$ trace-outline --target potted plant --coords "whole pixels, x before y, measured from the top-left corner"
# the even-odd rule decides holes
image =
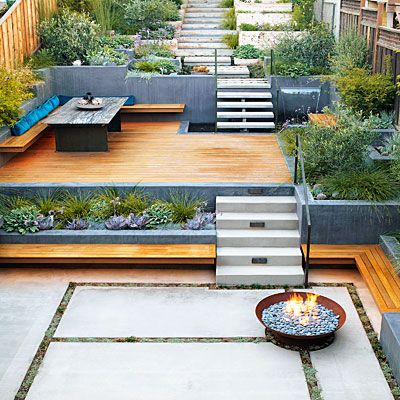
[[[209,67],[205,66],[194,66],[192,69],[192,74],[195,75],[207,75],[209,72]]]

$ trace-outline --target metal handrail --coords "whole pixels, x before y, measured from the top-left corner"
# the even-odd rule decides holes
[[[279,85],[277,77],[276,68],[276,64],[275,60],[274,51],[275,50],[271,49],[271,75],[274,75],[275,79],[275,97],[276,101],[275,118],[275,125],[276,129],[278,125],[278,120],[279,100]],[[272,78],[271,80],[271,85],[272,83]]]
[[[296,132],[296,151],[294,173],[294,184],[298,185],[298,167],[300,163],[301,178],[303,189],[305,201],[305,205],[307,228],[307,233],[306,252],[305,257],[302,249],[303,257],[305,258],[304,269],[305,276],[304,277],[304,286],[307,288],[309,284],[309,278],[310,256],[311,234],[311,220],[309,207],[308,194],[305,171],[304,166],[304,160],[301,142],[300,134]]]

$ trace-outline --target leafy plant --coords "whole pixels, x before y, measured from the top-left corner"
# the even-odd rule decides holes
[[[215,222],[215,213],[197,213],[193,218],[189,220],[183,225],[182,229],[187,230],[202,230],[207,229],[207,228],[212,226]]]
[[[324,177],[321,181],[322,186],[324,189],[324,193],[331,197],[334,193],[336,199],[355,200],[365,200],[373,202],[387,201],[395,198],[399,193],[399,185],[392,176],[387,171],[380,169],[366,168],[359,170],[344,170],[332,175]]]
[[[393,121],[394,123],[394,113],[392,112],[386,112],[384,111],[379,114],[381,115],[370,115],[369,119],[372,123],[374,128],[377,129],[392,129],[394,126]]]
[[[306,131],[305,129],[301,128],[287,128],[279,132],[279,137],[282,143],[283,147],[284,153],[290,156],[295,156],[296,154],[296,137],[297,133],[301,133],[300,134],[301,141],[303,150],[307,142],[304,139],[304,138]]]
[[[9,71],[5,66],[0,66],[0,126],[5,125],[9,125],[11,126],[18,120],[22,113],[21,105],[23,102],[32,98],[33,94],[30,89],[37,80],[29,67],[20,67]]]
[[[146,195],[142,192],[138,190],[134,190],[136,191],[128,192],[125,196],[121,201],[120,210],[120,214],[127,216],[131,214],[142,215],[148,206],[149,205],[149,201]]]
[[[50,191],[40,192],[35,195],[33,199],[33,203],[42,215],[47,215],[60,209],[61,209],[62,205],[61,204],[62,192],[58,191]]]
[[[161,202],[156,202],[147,209],[144,214],[148,219],[148,224],[149,228],[154,228],[158,225],[168,224],[173,222],[173,214],[168,204]]]
[[[104,47],[94,51],[88,55],[88,63],[91,65],[100,65],[104,66],[115,65],[123,65],[127,64],[128,60],[128,55],[122,52],[119,52],[109,47]]]
[[[79,226],[79,220],[86,220],[89,218],[93,201],[92,197],[79,191],[76,195],[68,192],[63,200],[63,213],[58,218],[61,224],[65,224],[76,221],[78,221]]]
[[[236,49],[233,53],[234,57],[236,57],[242,59],[249,59],[260,58],[263,54],[263,52],[252,45],[250,44],[246,44],[248,45],[242,45],[236,48]]]
[[[54,59],[58,65],[71,65],[75,60],[80,60],[84,63],[87,62],[89,54],[91,54],[96,50],[98,45],[97,36],[99,28],[90,18],[87,14],[81,14],[64,9],[61,9],[58,13],[54,14],[50,19],[45,19],[40,23],[38,31],[41,39],[42,45]]]
[[[297,29],[302,30],[306,29],[311,27],[314,21],[314,6],[315,0],[294,0],[293,3],[293,11],[292,16],[293,20],[293,24]]]
[[[177,66],[171,61],[166,59],[162,59],[157,61],[148,61],[150,60],[139,61],[134,64],[134,68],[139,71],[142,71],[148,73],[159,73],[165,75],[172,73],[177,71]]]
[[[17,232],[21,234],[32,233],[36,233],[39,229],[37,219],[39,214],[36,208],[32,207],[22,207],[13,209],[4,215],[4,219],[3,228],[6,232]]]
[[[249,23],[242,23],[240,26],[240,30],[243,31],[284,31],[293,30],[292,26],[291,25],[287,23],[275,24],[266,23],[262,24],[257,23],[253,24]]]
[[[233,8],[234,6],[234,0],[221,0],[220,4],[219,2],[219,7],[222,8]]]
[[[105,33],[105,32],[110,31],[115,27],[117,22],[120,15],[119,10],[117,3],[113,0],[92,0],[91,5],[92,3],[92,11],[96,21],[99,26],[101,31]]]
[[[289,63],[282,63],[281,61],[277,61],[275,65],[277,75],[282,76],[289,76],[293,78],[304,76],[312,75],[314,70],[310,68],[305,64],[301,62]]]
[[[227,45],[228,47],[232,49],[236,49],[238,47],[239,43],[239,34],[237,33],[234,33],[230,34],[225,34],[222,38],[223,43]]]
[[[335,77],[335,82],[340,94],[342,103],[355,111],[360,112],[365,116],[372,114],[378,114],[383,111],[388,110],[392,107],[396,90],[391,77],[383,74],[370,74],[367,70],[360,68],[355,68],[346,71],[345,75]]]
[[[129,214],[128,218],[126,220],[127,227],[130,229],[134,229],[139,230],[145,229],[148,224],[149,224],[149,220],[147,216],[145,215],[136,215],[132,213],[133,214]]]
[[[107,229],[112,230],[121,230],[126,228],[127,226],[127,221],[125,217],[121,215],[120,216],[114,215],[104,222]]]
[[[10,196],[2,194],[0,196],[0,214],[5,214],[14,209],[21,208],[25,208],[34,206],[34,204],[32,200],[21,196],[19,195],[12,195]]]
[[[169,75],[169,74],[177,72],[177,66],[171,60],[165,59],[161,59],[155,63],[157,70],[163,75]]]
[[[170,193],[170,198],[168,203],[169,209],[172,213],[171,219],[173,223],[182,223],[188,220],[188,219],[192,219],[199,210],[204,207],[205,203],[201,199],[191,196],[186,192],[176,191]]]
[[[156,29],[151,30],[149,29],[142,30],[138,32],[142,39],[151,40],[172,40],[174,37],[175,31],[175,27],[172,25],[166,23],[162,23],[160,27]]]
[[[236,30],[237,19],[236,16],[236,12],[235,8],[231,8],[224,13],[224,18],[221,24],[221,26],[223,29],[230,30]]]
[[[173,1],[167,0],[129,0],[123,5],[125,21],[129,31],[129,33],[136,33],[149,30],[152,31],[156,30],[162,27],[165,22],[178,19],[179,15],[177,6]]]
[[[331,63],[332,63],[332,69],[335,74],[342,75],[348,70],[355,68],[362,68],[366,69],[368,66],[367,60],[368,52],[368,45],[365,37],[357,34],[357,32],[351,31],[342,34],[336,43]]]
[[[135,48],[135,57],[138,58],[142,58],[147,57],[150,55],[167,58],[174,58],[175,56],[173,52],[170,48],[170,47],[165,44],[161,43],[151,43],[149,44],[141,45]]]
[[[27,65],[33,69],[37,69],[46,68],[56,65],[56,62],[54,58],[51,54],[47,49],[41,49],[29,57]]]
[[[88,229],[89,225],[89,224],[86,219],[80,218],[76,218],[69,222],[65,225],[65,229],[70,230],[83,230]]]
[[[103,48],[104,47],[109,47],[115,49],[129,49],[133,47],[134,43],[133,39],[130,36],[126,35],[116,35],[112,36],[102,36],[98,38],[99,47]]]
[[[50,214],[52,215],[43,216],[45,215],[40,214],[37,219],[37,225],[39,230],[49,230],[53,229],[54,225],[54,215]]]
[[[57,0],[57,1],[59,8],[65,8],[72,11],[81,12],[87,12],[85,13],[91,12],[92,8],[92,4],[91,0]]]
[[[119,197],[118,190],[112,187],[103,188],[91,198],[90,203],[90,211],[88,217],[98,222],[109,218],[116,213],[120,213],[120,206],[116,205],[114,200]]]

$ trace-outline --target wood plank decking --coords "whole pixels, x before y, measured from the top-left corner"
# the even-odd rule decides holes
[[[354,263],[365,281],[381,312],[400,312],[400,278],[395,271],[389,260],[379,245],[321,245],[315,244],[311,246],[311,264],[328,264],[326,263],[345,264]]]
[[[122,132],[114,133],[109,136],[109,152],[101,153],[55,153],[54,135],[49,131],[22,154],[16,156],[0,169],[0,182],[254,182],[282,183],[291,181],[291,176],[282,153],[274,135],[219,135],[211,134],[183,135],[177,134],[180,122],[124,122]]]

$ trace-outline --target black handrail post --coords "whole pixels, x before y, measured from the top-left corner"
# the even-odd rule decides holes
[[[307,224],[307,241],[306,248],[305,267],[305,273],[304,284],[305,288],[308,288],[309,284],[309,274],[310,260],[311,232],[311,224]]]
[[[299,150],[298,152],[299,146],[299,139],[297,133],[296,135],[296,140],[295,138],[296,143],[295,148],[295,153],[294,170],[294,184],[297,184],[298,182],[298,164]]]
[[[216,134],[218,130],[218,117],[217,112],[218,106],[218,83],[217,56],[217,49],[215,49],[214,60],[214,69],[215,89],[215,130],[214,128],[215,134]]]

